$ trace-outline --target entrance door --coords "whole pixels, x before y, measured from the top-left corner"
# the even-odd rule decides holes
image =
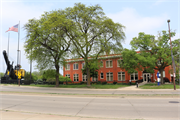
[[[150,82],[150,73],[143,73],[143,82]]]

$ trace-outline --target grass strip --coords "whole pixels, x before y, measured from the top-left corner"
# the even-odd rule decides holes
[[[59,88],[84,88],[99,89],[115,89],[125,87],[131,86],[129,85],[116,85],[118,84],[114,85],[113,84],[111,85],[107,85],[109,84],[104,85],[100,85],[96,84],[97,85],[86,86],[88,85],[59,85],[58,89]],[[33,84],[29,85],[20,85],[20,86],[24,86],[39,87],[50,87],[51,88],[56,86],[54,85],[38,85]],[[19,85],[13,84],[0,84],[6,86],[10,85],[14,86],[18,86]]]
[[[139,88],[144,89],[174,89],[174,84],[165,84],[158,86],[157,83],[147,83],[147,84],[140,86],[139,87]],[[180,89],[180,85],[176,85],[176,89]]]

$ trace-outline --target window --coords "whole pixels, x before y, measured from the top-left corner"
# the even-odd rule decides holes
[[[70,74],[65,74],[67,75],[65,76],[70,78]]]
[[[103,73],[100,73],[100,78],[103,79],[104,77]]]
[[[123,63],[123,59],[118,59],[117,62],[117,67],[119,67],[121,66],[119,65]]]
[[[163,73],[163,77],[166,77],[165,72],[164,70]],[[162,74],[160,72],[159,70],[159,74]]]
[[[85,64],[86,63],[82,63],[82,68],[84,68]]]
[[[73,65],[73,69],[76,70],[78,70],[78,63],[74,63]]]
[[[103,67],[103,61],[100,62],[100,67]]]
[[[97,81],[97,77],[92,77],[92,81]]]
[[[82,78],[83,76],[82,81],[87,81],[87,75],[83,75]]]
[[[70,64],[66,64],[65,70],[70,70]]]
[[[106,68],[110,68],[113,67],[112,60],[108,60],[107,62],[106,60]]]
[[[138,73],[132,73],[131,76],[131,80],[138,80]]]
[[[105,80],[109,81],[113,81],[113,73],[111,72],[107,73],[106,72],[106,77],[107,79]]]
[[[125,81],[125,72],[118,72],[118,81]]]
[[[75,82],[79,81],[79,75],[78,74],[74,74],[74,76],[73,77]]]

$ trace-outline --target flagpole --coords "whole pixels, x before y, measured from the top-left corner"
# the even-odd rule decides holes
[[[8,33],[8,50],[7,48],[8,52],[8,58],[9,56],[9,43],[10,33]]]
[[[20,79],[18,77],[19,77],[18,73],[19,75],[20,64],[18,67],[19,61],[19,45],[20,31],[20,22],[19,20],[18,31],[18,44],[17,57],[17,77],[19,86],[20,86]]]

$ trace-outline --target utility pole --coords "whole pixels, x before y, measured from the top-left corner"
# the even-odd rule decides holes
[[[170,23],[169,25],[170,20],[167,20],[169,29],[169,35],[170,39],[171,53],[172,60],[173,74],[173,80],[174,86],[174,90],[176,90],[175,79],[175,71],[176,73],[175,68],[175,64],[172,51],[172,45],[171,40],[170,27]]]

